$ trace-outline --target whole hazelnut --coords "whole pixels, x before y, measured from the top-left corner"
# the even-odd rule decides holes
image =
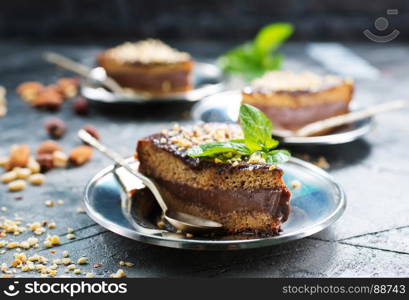
[[[57,139],[61,138],[64,134],[66,130],[66,126],[63,120],[62,120],[58,118],[50,118],[52,119],[48,119],[45,124],[45,129],[50,137],[56,139]]]
[[[93,126],[89,125],[85,125],[81,128],[84,130],[97,140],[100,140],[100,136],[96,129]]]
[[[89,113],[89,104],[88,100],[83,97],[78,97],[74,100],[73,105],[73,111],[78,115],[88,115]]]
[[[48,153],[43,153],[37,155],[36,159],[40,166],[42,172],[46,172],[50,170],[54,167],[53,160],[53,155]]]

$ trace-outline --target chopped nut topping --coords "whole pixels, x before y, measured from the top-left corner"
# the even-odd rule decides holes
[[[127,42],[114,48],[112,48],[106,51],[106,55],[117,61],[125,63],[130,63],[139,62],[143,64],[160,63],[177,63],[187,61],[191,59],[190,55],[185,52],[181,52],[167,45],[159,40],[151,39],[145,40],[133,43]]]
[[[249,156],[248,163],[253,164],[265,164],[266,162],[264,158],[262,158],[261,153],[257,152],[253,153],[250,157]]]
[[[321,76],[310,72],[306,72],[297,74],[297,73],[277,71],[273,71],[267,73],[260,78],[254,80],[251,85],[254,88],[259,89],[263,89],[271,91],[291,91],[318,90],[323,87],[331,87],[342,82],[342,79],[333,75]]]

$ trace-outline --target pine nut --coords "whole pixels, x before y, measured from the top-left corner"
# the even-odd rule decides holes
[[[28,180],[32,185],[41,185],[43,184],[45,180],[45,176],[43,174],[37,173],[38,174],[34,174],[29,177]]]
[[[17,174],[17,178],[21,179],[25,179],[31,175],[31,170],[28,168],[16,168],[15,170]]]
[[[10,182],[7,187],[8,187],[8,190],[12,192],[16,192],[24,190],[26,186],[26,184],[24,180],[16,180],[11,182]]]
[[[17,173],[15,171],[11,171],[6,173],[1,176],[1,181],[4,183],[8,183],[15,180],[16,178],[17,180]]]
[[[53,161],[54,167],[59,168],[66,168],[68,163],[68,157],[66,154],[61,151],[57,151],[53,152]]]

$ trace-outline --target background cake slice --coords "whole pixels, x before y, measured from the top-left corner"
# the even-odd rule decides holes
[[[216,159],[206,159],[188,156],[185,152],[193,146],[242,138],[243,134],[239,126],[234,124],[208,123],[191,127],[181,127],[177,126],[170,130],[139,140],[137,148],[137,157],[140,162],[139,171],[157,182],[168,206],[172,209],[213,220],[222,223],[227,231],[231,233],[242,232],[261,232],[271,234],[278,234],[281,224],[287,220],[289,213],[290,193],[283,181],[283,170],[266,162],[255,154],[248,158],[233,157],[224,161]]]
[[[277,130],[278,129],[296,130],[310,123],[338,115],[344,114],[349,111],[349,104],[352,98],[353,92],[353,82],[350,80],[345,80],[339,77],[330,75],[325,76],[321,76],[311,73],[269,72],[262,77],[253,81],[250,87],[243,89],[242,94],[242,103],[250,104],[258,108],[268,116]]]
[[[104,68],[109,76],[113,78],[122,86],[133,90],[139,93],[144,93],[148,95],[158,96],[188,91],[192,89],[192,75],[193,61],[191,57],[188,53],[179,51],[169,46],[158,40],[149,39],[133,43],[128,42],[113,48],[107,50],[98,55],[97,60],[98,65]]]

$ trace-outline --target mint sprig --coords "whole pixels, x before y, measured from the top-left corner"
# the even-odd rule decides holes
[[[250,155],[251,153],[244,142],[238,141],[227,141],[225,142],[216,142],[202,145],[193,147],[187,151],[187,155],[194,157],[210,157],[215,156],[219,154],[225,153],[229,153],[243,155]]]
[[[271,121],[259,109],[247,104],[243,104],[240,108],[240,113],[239,118],[241,127],[244,135],[244,139],[238,140],[233,140],[222,142],[217,142],[194,146],[187,151],[187,155],[193,157],[198,157],[217,158],[223,161],[233,157],[249,157],[255,153],[259,153],[266,163],[273,164],[283,163],[289,160],[291,155],[288,151],[276,149],[279,144],[277,140],[273,139],[271,135],[272,129]]]
[[[219,66],[227,73],[235,73],[240,74],[249,79],[251,79],[263,75],[266,71],[280,69],[282,61],[282,55],[276,51],[285,40],[291,36],[293,32],[293,25],[286,23],[276,23],[265,26],[261,29],[253,40],[230,50],[223,55],[219,57],[218,62]]]

